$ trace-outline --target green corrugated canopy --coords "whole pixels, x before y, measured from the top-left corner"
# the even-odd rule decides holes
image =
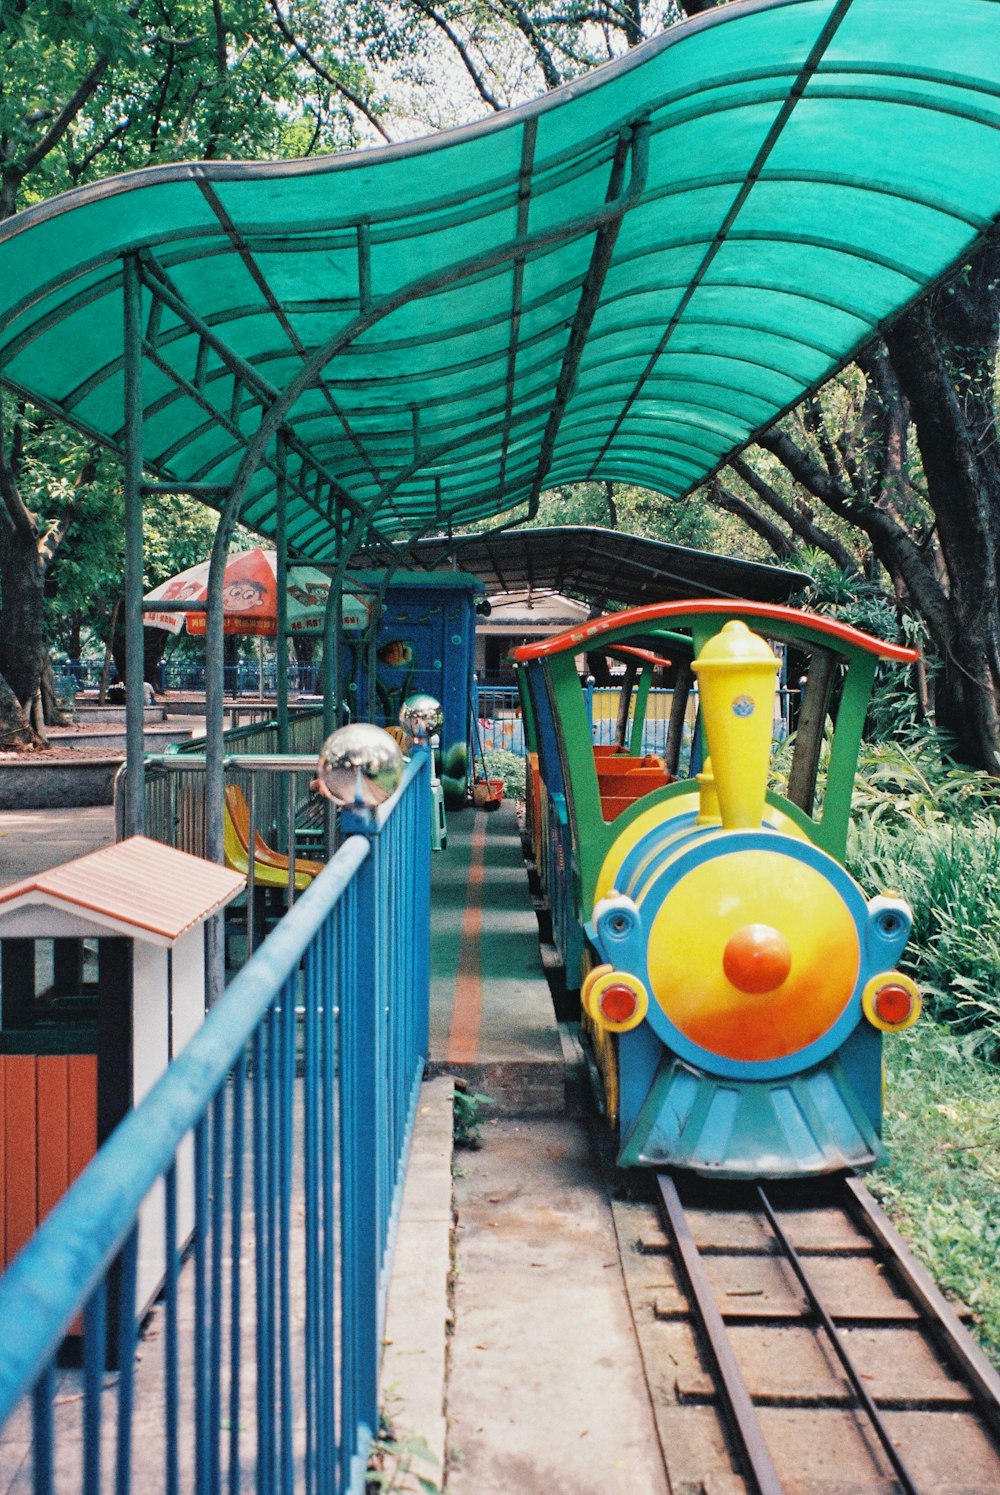
[[[290,548],[317,561],[337,558],[347,533],[401,538],[503,513],[529,513],[543,487],[590,478],[623,480],[682,496],[834,370],[973,246],[1000,214],[1000,3],[975,0],[745,0],[677,26],[597,72],[531,104],[450,133],[364,152],[294,162],[174,164],[131,173],[51,199],[0,226],[0,379],[116,450],[124,446],[125,279],[140,276],[142,456],[146,472],[220,503],[235,491],[244,522],[266,535],[275,532],[277,492],[285,484]]]

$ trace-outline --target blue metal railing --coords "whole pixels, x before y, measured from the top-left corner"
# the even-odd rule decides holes
[[[420,750],[407,768],[401,790],[371,818],[345,814],[341,849],[226,990],[190,1043],[138,1107],[129,1113],[0,1280],[0,1427],[0,1477],[31,1442],[35,1492],[71,1487],[87,1495],[222,1490],[361,1492],[376,1417],[378,1354],[395,1220],[427,1044],[430,849],[429,758]],[[141,1333],[134,1310],[137,1254],[162,1251],[163,1295]],[[66,1333],[79,1333],[82,1314],[82,1368],[61,1368],[58,1353]],[[148,1231],[149,1198],[160,1199],[158,1228]]]
[[[275,697],[277,690],[277,665],[273,659],[265,660],[262,671],[259,660],[247,659],[224,666],[225,693],[232,697],[268,695]],[[158,691],[203,691],[205,687],[205,663],[195,658],[168,658],[157,663],[153,684]],[[53,659],[53,677],[58,696],[70,695],[77,691],[99,687],[104,661],[70,661],[64,657]],[[288,669],[288,689],[294,693],[315,694],[322,692],[322,668],[320,663],[305,664],[290,659]]]

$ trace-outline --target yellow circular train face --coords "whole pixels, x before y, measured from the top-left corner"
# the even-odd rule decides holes
[[[653,921],[647,951],[652,996],[679,1032],[705,1050],[735,1061],[768,1061],[796,1053],[825,1034],[849,1004],[860,968],[860,947],[854,920],[842,897],[820,871],[787,855],[763,849],[737,852],[708,860],[687,873],[667,896]]]

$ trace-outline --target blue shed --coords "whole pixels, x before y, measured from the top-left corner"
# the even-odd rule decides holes
[[[440,735],[440,775],[447,802],[453,807],[465,802],[471,747],[471,701],[475,643],[476,602],[483,593],[483,584],[473,575],[461,572],[409,572],[396,575],[386,588],[375,636],[373,682],[365,645],[361,640],[345,636],[344,693],[353,717],[385,726],[397,723],[401,702],[413,693],[429,693],[441,702],[444,717]],[[362,585],[377,592],[384,584],[384,572],[351,573],[350,586]]]

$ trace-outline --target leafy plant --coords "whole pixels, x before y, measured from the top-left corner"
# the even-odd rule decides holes
[[[454,1093],[453,1116],[453,1146],[475,1150],[481,1146],[480,1130],[483,1120],[482,1109],[494,1103],[489,1095],[478,1093],[470,1093],[456,1084]]]
[[[927,727],[907,741],[895,740],[862,747],[853,803],[856,811],[898,829],[921,829],[943,823],[970,825],[984,812],[1000,807],[1000,782],[981,771],[960,766],[950,758],[939,734]]]
[[[894,890],[908,901],[914,913],[913,931],[903,962],[921,984],[931,1014],[970,1036],[970,1045],[986,1057],[1000,1055],[1000,820],[997,781],[988,775],[959,766],[941,752],[937,735],[927,731],[908,742],[883,743],[863,750],[856,787],[855,814],[848,851],[848,868],[867,891]]]
[[[393,1492],[420,1490],[426,1495],[441,1495],[441,1485],[414,1467],[415,1463],[434,1467],[439,1461],[424,1439],[414,1434],[400,1434],[395,1430],[390,1413],[384,1407],[380,1412],[380,1428],[370,1447],[365,1489],[368,1495],[389,1495]]]
[[[505,793],[507,797],[517,800],[523,800],[525,796],[526,773],[524,757],[504,748],[492,748],[485,750],[484,757],[487,778],[503,779],[505,786]],[[481,768],[481,764],[477,764],[477,768]]]

